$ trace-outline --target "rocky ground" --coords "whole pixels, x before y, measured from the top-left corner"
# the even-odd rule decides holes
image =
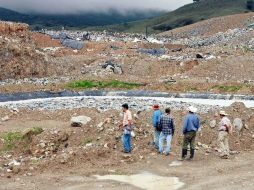
[[[253,94],[254,90],[253,85],[253,29],[247,27],[247,23],[251,23],[252,13],[237,16],[236,24],[228,25],[230,18],[218,18],[211,21],[219,30],[212,33],[204,32],[197,35],[192,35],[192,25],[182,29],[190,32],[184,36],[174,37],[152,38],[144,41],[142,35],[99,34],[93,33],[94,37],[89,41],[84,41],[85,47],[80,50],[75,50],[62,46],[59,39],[53,39],[48,35],[26,31],[21,35],[18,33],[2,34],[3,46],[1,56],[6,61],[1,63],[3,68],[1,76],[3,80],[0,83],[0,92],[12,92],[46,90],[59,91],[67,88],[66,84],[71,81],[88,79],[95,80],[118,80],[145,84],[138,89],[157,90],[168,92],[201,92],[224,93]],[[203,32],[204,24],[198,23],[195,29]],[[79,32],[68,32],[67,35],[78,37]],[[28,53],[22,53],[25,49],[29,49]],[[23,50],[16,55],[14,49],[18,51]],[[107,68],[108,63],[115,65]],[[225,23],[219,20],[226,20]],[[229,88],[233,85],[233,89]]]
[[[90,189],[96,189],[96,180],[91,176],[96,175],[114,174],[117,175],[126,175],[138,173],[145,171],[165,176],[179,177],[181,181],[187,184],[184,189],[196,189],[201,189],[208,184],[210,189],[217,186],[212,179],[202,184],[202,171],[210,172],[214,175],[220,175],[233,172],[231,168],[238,165],[247,173],[223,189],[240,186],[244,189],[251,189],[251,184],[248,178],[253,175],[246,165],[253,164],[249,159],[245,166],[241,166],[241,161],[245,155],[251,156],[254,149],[253,143],[254,139],[253,113],[252,109],[247,109],[242,103],[236,103],[225,109],[230,115],[230,120],[235,121],[236,129],[230,140],[231,155],[229,161],[221,161],[218,156],[220,151],[217,146],[217,136],[218,110],[212,110],[207,113],[200,113],[202,120],[202,129],[197,138],[197,157],[195,162],[189,164],[185,162],[183,166],[173,166],[180,154],[182,138],[181,131],[182,122],[186,111],[182,110],[173,110],[177,128],[173,143],[172,153],[170,157],[160,156],[151,144],[153,137],[153,130],[151,125],[151,121],[152,112],[148,110],[140,111],[133,109],[136,127],[135,132],[136,136],[133,140],[134,148],[133,152],[130,156],[122,153],[122,145],[121,140],[122,130],[117,126],[122,119],[122,115],[120,110],[115,110],[99,111],[96,109],[81,108],[68,110],[48,110],[4,109],[1,110],[1,139],[0,146],[3,151],[0,156],[1,170],[1,180],[13,183],[7,183],[0,186],[3,189],[12,189],[19,186],[19,189],[32,189],[36,188],[41,189],[51,188],[47,184],[53,181],[56,186],[61,189],[73,186],[72,189],[80,189],[84,186]],[[184,173],[183,169],[192,167],[200,170],[195,178],[196,184],[192,182],[191,173]],[[71,181],[65,180],[68,176],[70,177],[81,176],[77,179],[80,186],[76,187]],[[114,184],[102,182],[98,182],[102,188],[114,189]],[[212,170],[212,163],[220,162],[216,166],[216,171]],[[45,182],[34,182],[41,178],[45,178]],[[129,186],[123,185],[121,188],[126,190]],[[79,181],[82,176],[88,177]],[[173,164],[171,170],[168,164]],[[84,122],[80,126],[78,122]],[[237,123],[237,118],[241,119]],[[164,164],[159,164],[159,160]],[[207,163],[207,167],[202,164]],[[201,170],[201,166],[206,170]]]
[[[198,133],[197,146],[197,158],[192,162],[180,163],[176,161],[180,154],[182,138],[181,129],[186,108],[190,103],[172,101],[165,99],[156,100],[152,98],[141,99],[135,98],[116,98],[72,97],[74,98],[53,99],[0,103],[0,150],[0,178],[4,183],[0,184],[0,189],[139,189],[130,184],[112,181],[100,181],[93,175],[132,175],[147,172],[164,177],[178,177],[181,182],[185,184],[181,189],[253,189],[253,173],[252,169],[254,145],[254,117],[252,108],[247,108],[241,103],[236,103],[228,107],[197,104],[202,121],[202,130]],[[62,46],[59,39],[54,39],[49,35],[28,31],[28,25],[0,22],[0,46],[1,70],[0,93],[44,91],[48,90],[56,93],[69,88],[68,82],[79,80],[93,80],[104,81],[117,80],[143,84],[135,89],[178,93],[183,92],[205,92],[212,93],[253,95],[254,91],[253,80],[253,51],[254,47],[253,30],[247,27],[245,23],[250,23],[253,16],[249,13],[237,16],[235,23],[229,25],[229,17],[208,21],[214,24],[221,23],[217,30],[204,29],[204,24],[200,23],[181,29],[183,36],[165,37],[155,37],[145,40],[142,35],[94,33],[89,41],[84,41],[85,47],[80,50],[75,50]],[[153,137],[153,129],[151,125],[151,105],[159,101],[163,108],[170,106],[173,110],[177,128],[173,143],[172,154],[168,157],[159,155],[151,144]],[[218,110],[223,108],[227,111],[232,122],[236,127],[234,134],[230,138],[231,155],[229,160],[220,160],[218,156],[220,151],[217,146],[217,138]],[[121,130],[118,125],[122,118],[120,107],[123,102],[128,102],[135,116],[135,133],[133,154],[129,155],[122,153]],[[77,36],[81,34],[76,31],[65,31],[71,36]],[[83,124],[77,123],[77,119],[82,120]],[[192,32],[195,27],[195,36]]]

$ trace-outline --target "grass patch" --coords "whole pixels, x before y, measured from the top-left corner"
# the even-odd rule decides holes
[[[16,144],[19,142],[23,141],[23,136],[21,132],[10,132],[5,134],[1,137],[4,139],[4,146],[3,151],[9,151],[13,149],[14,147],[15,149]]]
[[[88,144],[93,142],[93,140],[91,139],[84,139],[83,142],[84,145]]]
[[[36,136],[37,135],[41,134],[44,130],[42,128],[38,127],[34,127],[31,129],[31,133]]]
[[[235,85],[228,85],[230,86],[226,85],[217,85],[212,88],[213,89],[217,89],[221,91],[228,92],[235,92],[239,91],[242,87],[243,86]]]
[[[115,80],[111,81],[99,81],[85,80],[83,81],[78,81],[68,84],[68,87],[72,88],[85,89],[97,88],[102,89],[109,88],[126,89],[133,89],[142,86],[142,84],[137,83],[133,83],[123,82]]]
[[[6,133],[1,136],[4,141],[4,145],[2,151],[3,151],[7,152],[12,150],[18,146],[22,145],[24,147],[22,148],[27,148],[30,142],[30,137],[27,136],[28,134],[23,134],[22,132],[16,131],[18,132],[10,132]],[[29,135],[33,136],[34,134],[35,136],[41,134],[43,131],[43,129],[39,127],[35,127],[31,129],[27,129],[27,131],[29,131]]]

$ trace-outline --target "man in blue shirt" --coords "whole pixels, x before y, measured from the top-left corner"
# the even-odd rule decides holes
[[[156,149],[160,148],[159,147],[159,138],[161,131],[162,130],[158,130],[158,128],[160,120],[162,113],[159,108],[160,108],[159,105],[154,105],[153,108],[154,112],[153,113],[153,119],[152,123],[153,121],[154,133],[154,144]]]
[[[168,108],[164,111],[166,112],[165,114],[161,116],[160,121],[160,126],[162,130],[159,137],[159,150],[160,154],[163,154],[163,149],[164,145],[163,145],[166,138],[167,143],[166,150],[166,156],[168,156],[170,152],[171,146],[171,142],[174,134],[175,128],[174,120],[173,119],[170,114],[171,110]]]
[[[183,131],[184,136],[182,152],[182,156],[181,160],[187,159],[186,158],[188,150],[188,146],[190,143],[190,158],[188,159],[192,160],[194,158],[195,148],[195,142],[196,134],[200,127],[200,121],[199,117],[195,114],[197,112],[197,108],[190,106],[188,109],[189,112],[184,122]]]

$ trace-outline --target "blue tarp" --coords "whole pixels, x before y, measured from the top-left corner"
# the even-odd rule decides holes
[[[139,48],[137,51],[141,53],[148,54],[156,56],[164,55],[166,52],[166,50],[162,48],[156,49],[145,49]]]

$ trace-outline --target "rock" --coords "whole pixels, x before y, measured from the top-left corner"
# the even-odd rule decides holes
[[[10,120],[9,116],[6,116],[1,119],[3,121],[1,122],[5,122],[9,120]]]
[[[27,173],[27,176],[32,176],[32,173]]]
[[[120,74],[119,75],[123,74],[123,70],[121,65],[113,63],[112,61],[106,61],[106,63],[102,65],[102,68],[108,70],[106,71],[111,71],[116,74]]]
[[[76,127],[83,127],[81,126],[85,125],[91,121],[91,118],[86,116],[78,116],[76,117],[72,117],[71,120],[71,126]]]
[[[215,128],[216,126],[216,120],[211,120],[213,121],[210,121],[209,125],[211,128]]]
[[[198,53],[197,55],[196,53],[196,58],[199,59],[203,59],[204,57],[202,54]]]
[[[46,146],[46,144],[45,143],[41,143],[38,145],[42,148],[45,148]]]
[[[22,169],[18,166],[14,166],[12,171],[14,174],[18,174],[21,170]]]
[[[241,118],[235,118],[233,122],[233,125],[238,132],[241,132],[243,129],[243,123]]]

